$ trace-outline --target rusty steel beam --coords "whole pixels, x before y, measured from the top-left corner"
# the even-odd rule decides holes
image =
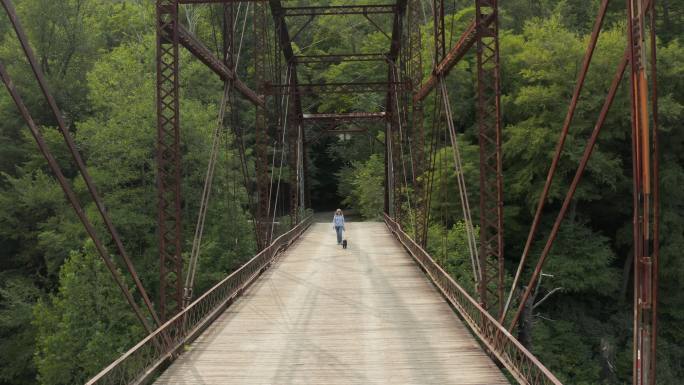
[[[428,79],[423,83],[421,87],[413,96],[414,101],[418,101],[422,100],[437,86],[440,77],[446,76],[449,72],[464,56],[477,41],[477,29],[475,19],[468,26],[454,46],[449,50],[441,61],[436,65]],[[493,21],[490,17],[489,22]]]
[[[634,249],[633,274],[634,284],[633,345],[633,385],[655,385],[656,381],[655,365],[656,361],[657,300],[658,262],[658,225],[659,218],[657,130],[657,100],[655,72],[655,48],[652,47],[650,58],[647,54],[646,38],[649,34],[650,42],[655,43],[655,26],[652,21],[648,32],[645,19],[646,14],[650,12],[653,21],[653,0],[648,5],[642,0],[627,0],[628,49],[629,53],[633,175],[633,237]],[[653,77],[650,91],[647,70],[649,58]],[[649,112],[649,93],[653,109]],[[652,119],[650,113],[654,114]]]
[[[411,153],[414,167],[413,180],[415,195],[415,208],[414,212],[415,222],[414,237],[416,242],[423,247],[427,247],[427,232],[429,220],[429,192],[424,178],[418,178],[424,173],[426,164],[425,157],[425,146],[424,113],[422,101],[408,98],[408,102],[411,106],[411,118],[410,135],[412,139]],[[408,49],[405,56],[408,62],[408,74],[411,84],[409,96],[421,89],[423,74],[421,24],[422,7],[419,0],[410,0],[408,5],[409,9],[408,16]]]
[[[259,251],[265,249],[270,243],[270,220],[269,216],[270,208],[269,190],[270,186],[269,171],[269,149],[270,137],[268,127],[268,116],[265,106],[256,105],[255,126],[255,161],[257,200],[255,220],[257,225],[257,242]],[[267,70],[266,65],[268,50],[267,41],[268,37],[267,24],[267,6],[262,3],[255,3],[253,9],[254,20],[253,24],[254,34],[254,63],[256,83],[258,92],[264,90],[267,82]]]
[[[445,35],[445,26],[444,21],[445,13],[444,0],[433,0],[433,14],[434,22],[433,20],[434,53],[434,60],[433,67],[444,58],[446,48]]]
[[[478,80],[477,97],[480,182],[480,239],[478,256],[480,260],[481,276],[478,289],[481,304],[497,317],[502,313],[504,299],[503,298],[504,249],[503,240],[503,198],[502,135],[500,103],[500,77],[498,27],[498,0],[476,0],[477,58]]]
[[[387,205],[389,209],[388,211],[395,219],[399,220],[401,216],[401,184],[396,181],[402,179],[399,172],[400,156],[400,152],[398,123],[401,112],[397,110],[397,103],[395,97],[398,93],[410,88],[410,84],[406,84],[402,87],[396,85],[399,80],[395,77],[397,73],[396,68],[398,60],[402,47],[402,35],[404,15],[406,11],[407,0],[397,0],[396,9],[394,15],[390,48],[388,59],[389,64],[388,68],[385,109],[387,116],[386,130],[385,132],[386,162],[387,162],[385,182]]]
[[[656,18],[655,6],[653,3],[649,11],[651,77],[651,108],[653,129],[652,134],[653,170],[653,184],[652,188],[653,204],[653,212],[652,235],[653,242],[652,257],[652,293],[651,318],[650,322],[651,330],[651,354],[652,358],[650,361],[651,380],[651,385],[655,385],[656,381],[657,346],[658,292],[659,283],[660,217],[660,188],[659,167],[660,159],[658,142],[659,140],[658,87],[657,74],[657,63]]]
[[[290,215],[292,220],[292,224],[296,224],[300,218],[299,213],[300,194],[299,187],[299,166],[301,146],[300,138],[302,130],[301,125],[301,119],[303,112],[300,94],[298,86],[297,63],[292,45],[292,39],[290,36],[282,5],[280,0],[270,0],[269,3],[273,20],[275,24],[275,31],[278,38],[279,44],[286,61],[288,70],[288,84],[291,86],[288,101],[291,107],[286,109],[288,116],[283,117],[287,124],[283,129],[287,130],[290,176],[289,186],[290,190]]]
[[[393,26],[390,47],[387,57],[390,62],[395,62],[400,52],[402,47],[401,43],[403,20],[406,12],[407,4],[408,0],[397,0],[395,12],[395,17],[393,22]]]
[[[324,130],[324,132],[329,133],[363,133],[369,131],[365,128],[348,128],[344,129],[328,129]]]
[[[314,83],[298,84],[299,91],[300,95],[328,93],[363,93],[386,92],[394,86],[401,90],[407,89],[408,85],[404,82],[354,82],[352,83]],[[282,94],[289,93],[291,85],[283,84],[272,84],[267,86],[266,94]]]
[[[213,52],[186,29],[186,28],[179,24],[178,29],[178,40],[180,44],[206,65],[224,81],[232,83],[233,87],[255,105],[265,106],[264,99],[240,80],[236,76],[234,72],[219,58],[215,56]],[[165,28],[170,28],[170,25]]]
[[[293,60],[300,64],[309,63],[328,63],[332,62],[335,63],[346,62],[377,61],[387,62],[388,54],[384,53],[345,53],[343,54],[332,54],[310,55],[298,55],[294,56]]]
[[[308,114],[304,114],[302,118],[304,122],[317,121],[323,121],[346,122],[362,120],[386,120],[386,112],[350,112],[348,113],[328,113]]]
[[[182,214],[181,191],[181,165],[179,109],[179,39],[178,0],[157,0],[156,6],[157,28],[157,115],[158,219],[159,253],[160,259],[160,311],[162,320],[165,321],[181,310],[183,301],[182,278],[182,229],[181,222]]]
[[[212,4],[225,4],[245,2],[265,2],[269,0],[179,0],[178,3],[181,4],[193,5]]]
[[[284,12],[284,16],[288,17],[295,16],[308,16],[331,15],[358,15],[381,14],[392,14],[396,12],[397,6],[394,4],[379,4],[375,5],[349,5],[327,6],[312,6],[290,7],[283,8]]]

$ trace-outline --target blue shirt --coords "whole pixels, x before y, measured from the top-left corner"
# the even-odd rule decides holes
[[[333,221],[333,225],[336,227],[344,227],[344,216],[342,215],[334,215]]]

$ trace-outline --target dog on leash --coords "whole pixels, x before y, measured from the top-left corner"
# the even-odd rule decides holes
[[[345,238],[342,242],[342,246],[344,250],[345,249],[347,248],[347,241]]]

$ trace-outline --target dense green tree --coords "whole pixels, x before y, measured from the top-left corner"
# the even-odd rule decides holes
[[[60,270],[60,286],[58,292],[37,304],[34,311],[35,316],[34,323],[37,329],[36,365],[38,369],[38,379],[43,384],[66,384],[83,383],[117,357],[128,349],[130,342],[143,337],[143,329],[138,323],[111,277],[109,272],[97,254],[91,242],[87,242],[83,250],[73,252]]]

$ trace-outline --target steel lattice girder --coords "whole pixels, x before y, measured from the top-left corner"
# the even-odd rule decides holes
[[[429,201],[428,193],[424,180],[416,178],[422,175],[425,169],[425,142],[423,106],[422,101],[409,98],[411,105],[411,136],[412,140],[411,153],[413,157],[414,173],[414,188],[416,197],[415,210],[415,239],[418,244],[425,247],[427,243],[427,236]],[[421,88],[423,75],[422,54],[422,42],[420,26],[420,15],[422,11],[419,0],[410,0],[408,5],[409,9],[408,32],[409,45],[407,54],[409,63],[409,74],[411,81],[410,96]]]
[[[269,175],[268,147],[270,140],[267,123],[267,110],[257,104],[255,122],[255,159],[257,194],[257,203],[255,219],[257,224],[257,242],[260,250],[264,249],[270,242],[269,235],[269,188],[270,184]],[[255,74],[258,92],[265,88],[266,79],[266,56],[268,52],[266,40],[267,36],[267,26],[266,5],[262,3],[254,3],[254,22],[255,44],[254,48]]]
[[[157,148],[158,178],[158,218],[160,269],[160,313],[162,321],[168,319],[180,310],[182,305],[182,285],[181,214],[181,197],[180,188],[181,180],[180,155],[179,94],[179,67],[178,0],[157,0],[157,127],[158,131]]]
[[[265,106],[263,98],[236,77],[234,72],[220,59],[214,55],[210,49],[205,46],[202,42],[193,35],[183,26],[179,24],[178,29],[178,42],[182,45],[209,68],[218,75],[225,81],[231,82],[232,86],[250,101],[254,104]],[[174,32],[165,30],[165,33],[172,33]],[[171,27],[169,24],[167,28]]]
[[[497,7],[497,0],[476,0],[477,57],[478,79],[478,97],[477,101],[480,155],[480,237],[479,254],[482,277],[479,288],[480,300],[484,307],[498,315],[503,309],[503,198],[502,171],[500,95],[499,60]]]
[[[302,118],[304,122],[311,121],[323,121],[342,122],[378,120],[385,120],[387,116],[385,112],[350,112],[348,113],[328,113],[308,114],[304,114]]]
[[[284,12],[284,16],[307,16],[330,15],[358,15],[381,14],[392,14],[396,12],[397,7],[393,4],[380,4],[376,5],[351,5],[329,6],[313,6],[291,7],[283,8]]]
[[[266,2],[269,0],[179,0],[178,3],[181,4],[197,5],[208,4],[223,4],[245,2]]]
[[[330,93],[362,93],[389,92],[392,86],[396,86],[398,90],[405,90],[410,86],[405,82],[355,82],[353,83],[310,83],[297,85],[300,95]],[[283,84],[266,85],[266,94],[281,94],[290,93],[289,89],[293,85]]]
[[[382,53],[345,53],[343,54],[331,54],[309,55],[298,55],[294,56],[294,61],[297,63],[328,63],[332,62],[335,63],[357,61],[381,61],[386,62],[388,54]]]
[[[440,77],[446,76],[453,66],[455,66],[475,43],[477,39],[476,21],[472,21],[456,43],[436,66],[428,79],[424,82],[419,90],[415,91],[413,97],[414,101],[419,101],[424,99],[437,85]],[[493,22],[492,15],[489,15],[489,18],[485,18],[485,22]]]
[[[299,140],[300,140],[302,108],[301,100],[298,88],[297,63],[292,46],[292,42],[284,15],[284,10],[280,0],[270,0],[269,3],[276,31],[281,49],[287,63],[290,75],[288,79],[287,78],[290,92],[288,101],[290,105],[288,109],[287,124],[283,129],[287,130],[290,173],[290,180],[289,184],[290,192],[290,213],[293,225],[299,222],[299,204],[300,200],[299,181],[299,166],[301,146]]]

